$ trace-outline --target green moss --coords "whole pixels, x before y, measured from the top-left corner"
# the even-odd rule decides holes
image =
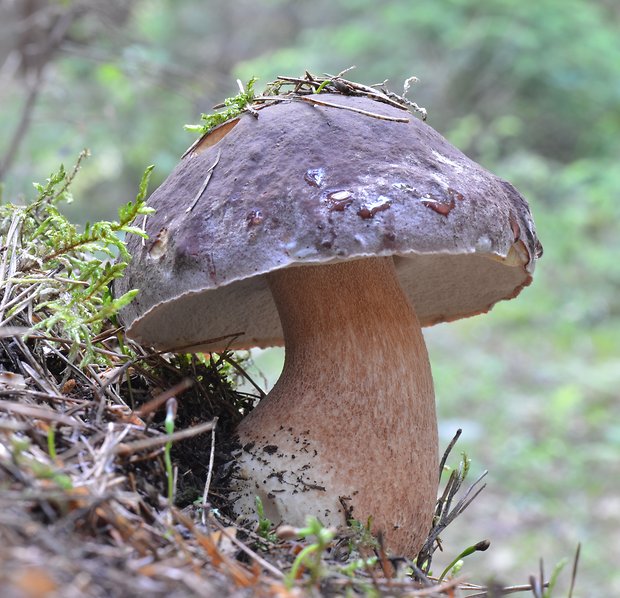
[[[136,199],[119,208],[117,221],[101,221],[89,224],[81,231],[60,212],[59,203],[72,201],[70,187],[82,161],[89,153],[84,151],[70,174],[62,166],[48,178],[44,184],[34,183],[37,195],[34,201],[26,205],[8,203],[0,206],[0,236],[7,253],[0,286],[0,295],[4,298],[0,307],[0,320],[5,325],[26,326],[28,336],[40,331],[67,341],[71,347],[70,355],[75,356],[80,346],[85,347],[82,353],[82,365],[99,359],[94,349],[92,339],[98,335],[105,323],[134,298],[138,290],[132,290],[120,297],[114,299],[109,284],[121,276],[130,257],[121,235],[130,234],[146,236],[142,228],[131,224],[140,215],[147,215],[153,211],[144,203],[152,167],[148,167],[142,178]]]
[[[238,95],[224,99],[221,111],[210,114],[202,113],[201,118],[202,122],[194,125],[185,125],[185,129],[191,132],[197,133],[201,135],[206,134],[214,128],[223,123],[231,119],[236,117],[248,109],[255,98],[254,85],[257,80],[256,76],[249,80],[244,88],[239,81],[240,91]]]

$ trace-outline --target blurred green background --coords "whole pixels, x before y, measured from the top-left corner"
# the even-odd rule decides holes
[[[445,535],[446,554],[436,560],[442,565],[467,545],[489,537],[491,550],[469,558],[463,571],[480,582],[492,575],[506,582],[525,582],[543,557],[547,570],[583,543],[578,596],[620,596],[620,55],[620,4],[615,0],[417,0],[314,0],[227,0],[133,0],[0,0],[0,177],[5,201],[31,196],[31,181],[43,179],[62,162],[69,166],[84,146],[94,153],[75,183],[72,215],[82,221],[115,217],[117,206],[133,197],[145,165],[155,163],[155,185],[163,180],[193,139],[182,127],[237,90],[235,79],[259,75],[258,89],[279,74],[332,73],[357,64],[350,77],[369,84],[389,79],[392,90],[399,92],[405,77],[420,77],[411,97],[429,110],[428,123],[484,166],[515,184],[529,199],[545,251],[532,284],[517,300],[498,305],[489,315],[426,330],[436,385],[442,446],[447,444],[458,426],[464,429],[461,446],[473,460],[473,474],[489,468],[488,489]],[[256,356],[274,374],[281,352]]]

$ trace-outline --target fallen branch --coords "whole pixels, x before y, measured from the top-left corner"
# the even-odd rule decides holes
[[[126,455],[145,450],[159,447],[164,445],[168,442],[174,442],[199,435],[213,430],[215,426],[215,422],[211,421],[167,435],[141,440],[133,442],[120,444],[115,447],[112,452],[116,454]]]

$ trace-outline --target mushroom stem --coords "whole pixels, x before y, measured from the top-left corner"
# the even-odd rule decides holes
[[[254,495],[260,495],[268,518],[300,526],[308,515],[316,515],[326,525],[341,525],[351,516],[365,524],[370,516],[374,532],[382,531],[390,551],[413,556],[420,548],[429,531],[436,498],[438,475],[437,432],[432,378],[424,340],[415,312],[398,284],[392,257],[363,259],[335,264],[287,268],[267,275],[284,330],[286,354],[283,373],[272,391],[240,425],[238,431],[243,448],[240,455],[238,513],[248,515],[254,512]],[[342,502],[352,511],[345,513]]]

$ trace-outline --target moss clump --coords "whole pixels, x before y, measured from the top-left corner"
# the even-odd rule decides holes
[[[136,295],[137,290],[132,290],[117,299],[112,296],[109,283],[123,274],[129,255],[121,236],[127,234],[135,234],[145,237],[143,229],[131,223],[140,215],[147,215],[153,211],[146,206],[145,198],[152,166],[143,175],[136,200],[119,207],[118,220],[87,223],[82,232],[60,212],[59,203],[72,201],[70,188],[82,161],[89,154],[85,149],[70,174],[62,166],[48,178],[44,184],[34,183],[38,195],[31,203],[20,205],[9,203],[0,206],[0,235],[5,252],[0,273],[0,321],[3,326],[10,325],[27,329],[26,336],[38,331],[68,339],[73,345],[71,353],[75,356],[80,343],[86,349],[82,354],[83,365],[98,358],[92,341],[100,332],[104,322],[113,316]]]
[[[202,113],[201,118],[202,122],[194,125],[185,125],[186,130],[202,135],[207,133],[217,126],[231,119],[236,117],[248,109],[251,105],[255,98],[254,85],[258,79],[255,76],[247,82],[245,87],[238,81],[240,92],[235,96],[226,98],[222,104],[216,107],[224,108],[223,110],[209,114]]]
[[[417,77],[410,77],[404,81],[402,96],[392,92],[386,88],[386,82],[379,85],[369,86],[345,79],[342,75],[352,69],[352,67],[336,75],[317,76],[306,71],[303,77],[279,76],[267,85],[262,94],[256,95],[254,88],[257,78],[253,76],[244,87],[241,81],[237,80],[240,91],[236,96],[230,97],[214,107],[215,112],[211,114],[202,114],[200,123],[192,125],[185,125],[186,130],[202,135],[208,134],[211,130],[227,121],[236,117],[245,112],[258,116],[257,108],[283,101],[303,100],[312,102],[310,97],[325,93],[368,97],[374,100],[417,113],[425,121],[427,111],[406,97],[413,83],[417,82]],[[333,105],[316,100],[312,103],[327,106]],[[378,115],[361,111],[365,114],[382,118]],[[347,109],[343,105],[337,107]]]

